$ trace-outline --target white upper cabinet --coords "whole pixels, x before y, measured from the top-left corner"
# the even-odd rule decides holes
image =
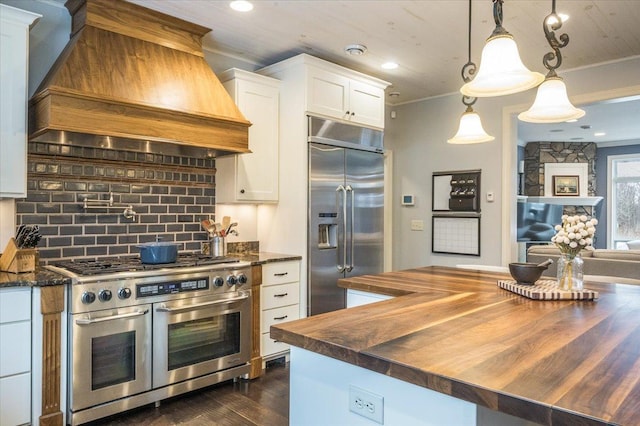
[[[42,16],[37,14],[0,4],[0,94],[0,155],[0,198],[19,198],[26,197],[27,187],[27,119],[28,71],[29,28]]]
[[[251,153],[216,158],[216,203],[257,203],[278,201],[279,169],[279,80],[237,69],[230,69],[219,76],[221,81],[243,114],[253,124],[249,129],[249,148]]]
[[[307,87],[307,110],[312,113],[348,121],[366,126],[380,128],[384,128],[384,85],[379,84],[373,79],[367,81],[360,75],[333,64],[325,65],[321,68],[312,65],[308,70]]]

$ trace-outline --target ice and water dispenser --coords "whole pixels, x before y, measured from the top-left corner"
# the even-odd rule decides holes
[[[318,249],[331,249],[337,247],[337,223],[322,223],[318,225]]]

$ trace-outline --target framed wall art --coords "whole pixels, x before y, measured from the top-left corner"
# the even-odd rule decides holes
[[[579,175],[571,176],[553,175],[553,196],[579,196]]]

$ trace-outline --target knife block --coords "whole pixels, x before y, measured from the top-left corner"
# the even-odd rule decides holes
[[[8,243],[4,251],[0,257],[0,271],[10,272],[14,273],[31,272],[35,271],[36,267],[37,249],[19,249],[16,244],[14,238],[11,238]]]

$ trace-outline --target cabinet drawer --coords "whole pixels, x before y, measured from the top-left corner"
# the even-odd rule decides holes
[[[26,372],[30,371],[31,355],[31,324],[27,321],[13,323],[0,325],[0,377]]]
[[[268,286],[262,288],[261,299],[261,307],[263,310],[281,307],[299,303],[299,282],[285,284]]]
[[[0,379],[0,413],[0,425],[20,425],[30,423],[31,397],[31,377],[30,373],[22,374]]]
[[[267,263],[262,266],[263,286],[273,285],[294,282],[299,281],[300,269],[300,261],[296,260],[297,261],[291,261]]]
[[[280,341],[276,341],[270,338],[269,333],[262,334],[261,348],[263,356],[267,356],[276,353],[284,351],[289,350],[289,345]]]
[[[4,323],[18,321],[30,320],[31,316],[31,288],[16,288],[14,289],[4,289],[0,290],[0,323]]]
[[[268,333],[271,325],[273,325],[288,322],[299,318],[299,305],[294,305],[262,311],[261,325],[261,329],[263,333]]]

